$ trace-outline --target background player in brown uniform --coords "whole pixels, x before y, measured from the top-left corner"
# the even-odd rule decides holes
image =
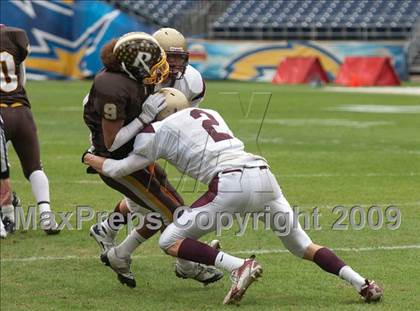
[[[169,70],[165,54],[153,37],[144,33],[137,32],[128,34],[105,45],[101,52],[101,59],[105,68],[96,75],[91,89],[84,102],[84,119],[91,132],[92,152],[98,155],[104,155],[116,159],[124,158],[132,149],[135,135],[143,128],[154,119],[157,114],[166,107],[165,98],[161,93],[152,95],[155,85],[165,79]],[[115,179],[100,175],[102,179],[107,185],[123,194],[127,198],[116,205],[115,211],[125,216],[130,209],[144,207],[151,211],[159,212],[163,217],[164,222],[168,223],[172,221],[172,215],[176,208],[183,205],[182,198],[169,183],[163,170],[157,164],[122,178]],[[108,218],[100,224],[92,226],[91,234],[105,251],[115,245],[114,241],[118,231],[126,221],[118,221]],[[144,228],[139,234],[139,240],[144,241],[157,232]],[[123,282],[135,287],[135,279],[127,279]],[[131,203],[127,208],[127,201]]]
[[[14,212],[12,204],[12,195],[10,182],[9,177],[9,166],[6,147],[6,142],[4,132],[4,127],[2,119],[0,115],[0,206],[1,210],[0,225],[0,238],[6,238],[8,231],[5,226],[3,222],[3,216],[7,221],[9,218],[9,214]]]
[[[0,57],[1,63],[1,84],[0,111],[4,122],[5,136],[7,141],[11,141],[16,152],[20,160],[24,175],[29,181],[38,206],[41,219],[40,224],[47,234],[58,234],[57,225],[51,215],[49,185],[48,179],[43,170],[40,159],[40,151],[36,127],[30,107],[30,103],[27,96],[24,88],[25,82],[25,74],[24,61],[28,54],[29,43],[25,31],[21,29],[2,25],[0,28],[1,36],[0,35],[1,45]]]

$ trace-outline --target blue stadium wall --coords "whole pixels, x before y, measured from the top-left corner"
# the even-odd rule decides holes
[[[60,1],[9,1],[0,0],[1,18],[1,23],[11,26],[22,28],[27,31],[31,47],[31,53],[26,64],[29,78],[39,79],[48,78],[52,79],[81,78],[94,75],[101,68],[100,57],[100,49],[109,40],[131,31],[138,31],[153,32],[155,28],[145,24],[101,1],[66,0]]]
[[[31,46],[31,54],[27,61],[28,77],[34,79],[62,79],[71,78],[75,79],[93,76],[101,68],[100,57],[100,48],[109,40],[131,31],[144,31],[150,33],[157,29],[153,26],[139,21],[135,18],[118,10],[101,1],[66,0],[58,1],[9,1],[0,1],[1,23],[25,29],[28,34]],[[331,79],[335,76],[341,64],[346,56],[363,55],[389,56],[400,78],[405,80],[408,76],[405,51],[403,42],[315,42],[309,41],[271,42],[243,41],[214,41],[190,40],[189,47],[191,54],[190,61],[206,78],[215,80],[224,79],[262,81],[271,81],[277,66],[284,57],[297,56],[318,56]]]

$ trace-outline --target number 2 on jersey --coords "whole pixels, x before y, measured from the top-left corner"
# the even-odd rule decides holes
[[[202,110],[198,109],[193,109],[190,113],[190,114],[194,119],[198,119],[203,116],[205,116],[209,119],[203,121],[201,126],[205,129],[215,142],[224,141],[222,140],[232,139],[233,137],[226,133],[219,132],[215,131],[217,130],[213,127],[219,125],[219,122],[210,114]]]

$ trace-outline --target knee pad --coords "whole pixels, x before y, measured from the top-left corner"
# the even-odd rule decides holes
[[[299,227],[293,230],[289,235],[282,237],[282,239],[283,243],[290,252],[294,255],[298,257],[303,258],[306,251],[310,244],[312,244],[312,240],[310,238],[303,229],[299,226]]]
[[[167,252],[167,251],[176,241],[177,240],[175,235],[173,233],[173,224],[170,224],[161,234],[159,240],[159,246],[166,254]]]

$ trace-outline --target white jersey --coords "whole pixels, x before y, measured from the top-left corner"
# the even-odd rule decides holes
[[[184,75],[181,79],[175,81],[174,85],[168,85],[164,84],[156,86],[156,92],[161,88],[166,87],[172,87],[177,89],[181,91],[185,95],[189,102],[192,107],[197,107],[199,103],[203,100],[205,92],[205,84],[203,79],[200,73],[195,68],[190,65],[187,65]]]
[[[189,108],[172,115],[162,121],[153,123],[141,133],[137,135],[132,153],[143,156],[152,162],[162,158],[167,160],[181,172],[204,183],[209,183],[215,175],[221,171],[238,168],[249,167],[268,166],[264,158],[245,152],[243,142],[235,137],[221,116],[215,111],[207,109]]]

